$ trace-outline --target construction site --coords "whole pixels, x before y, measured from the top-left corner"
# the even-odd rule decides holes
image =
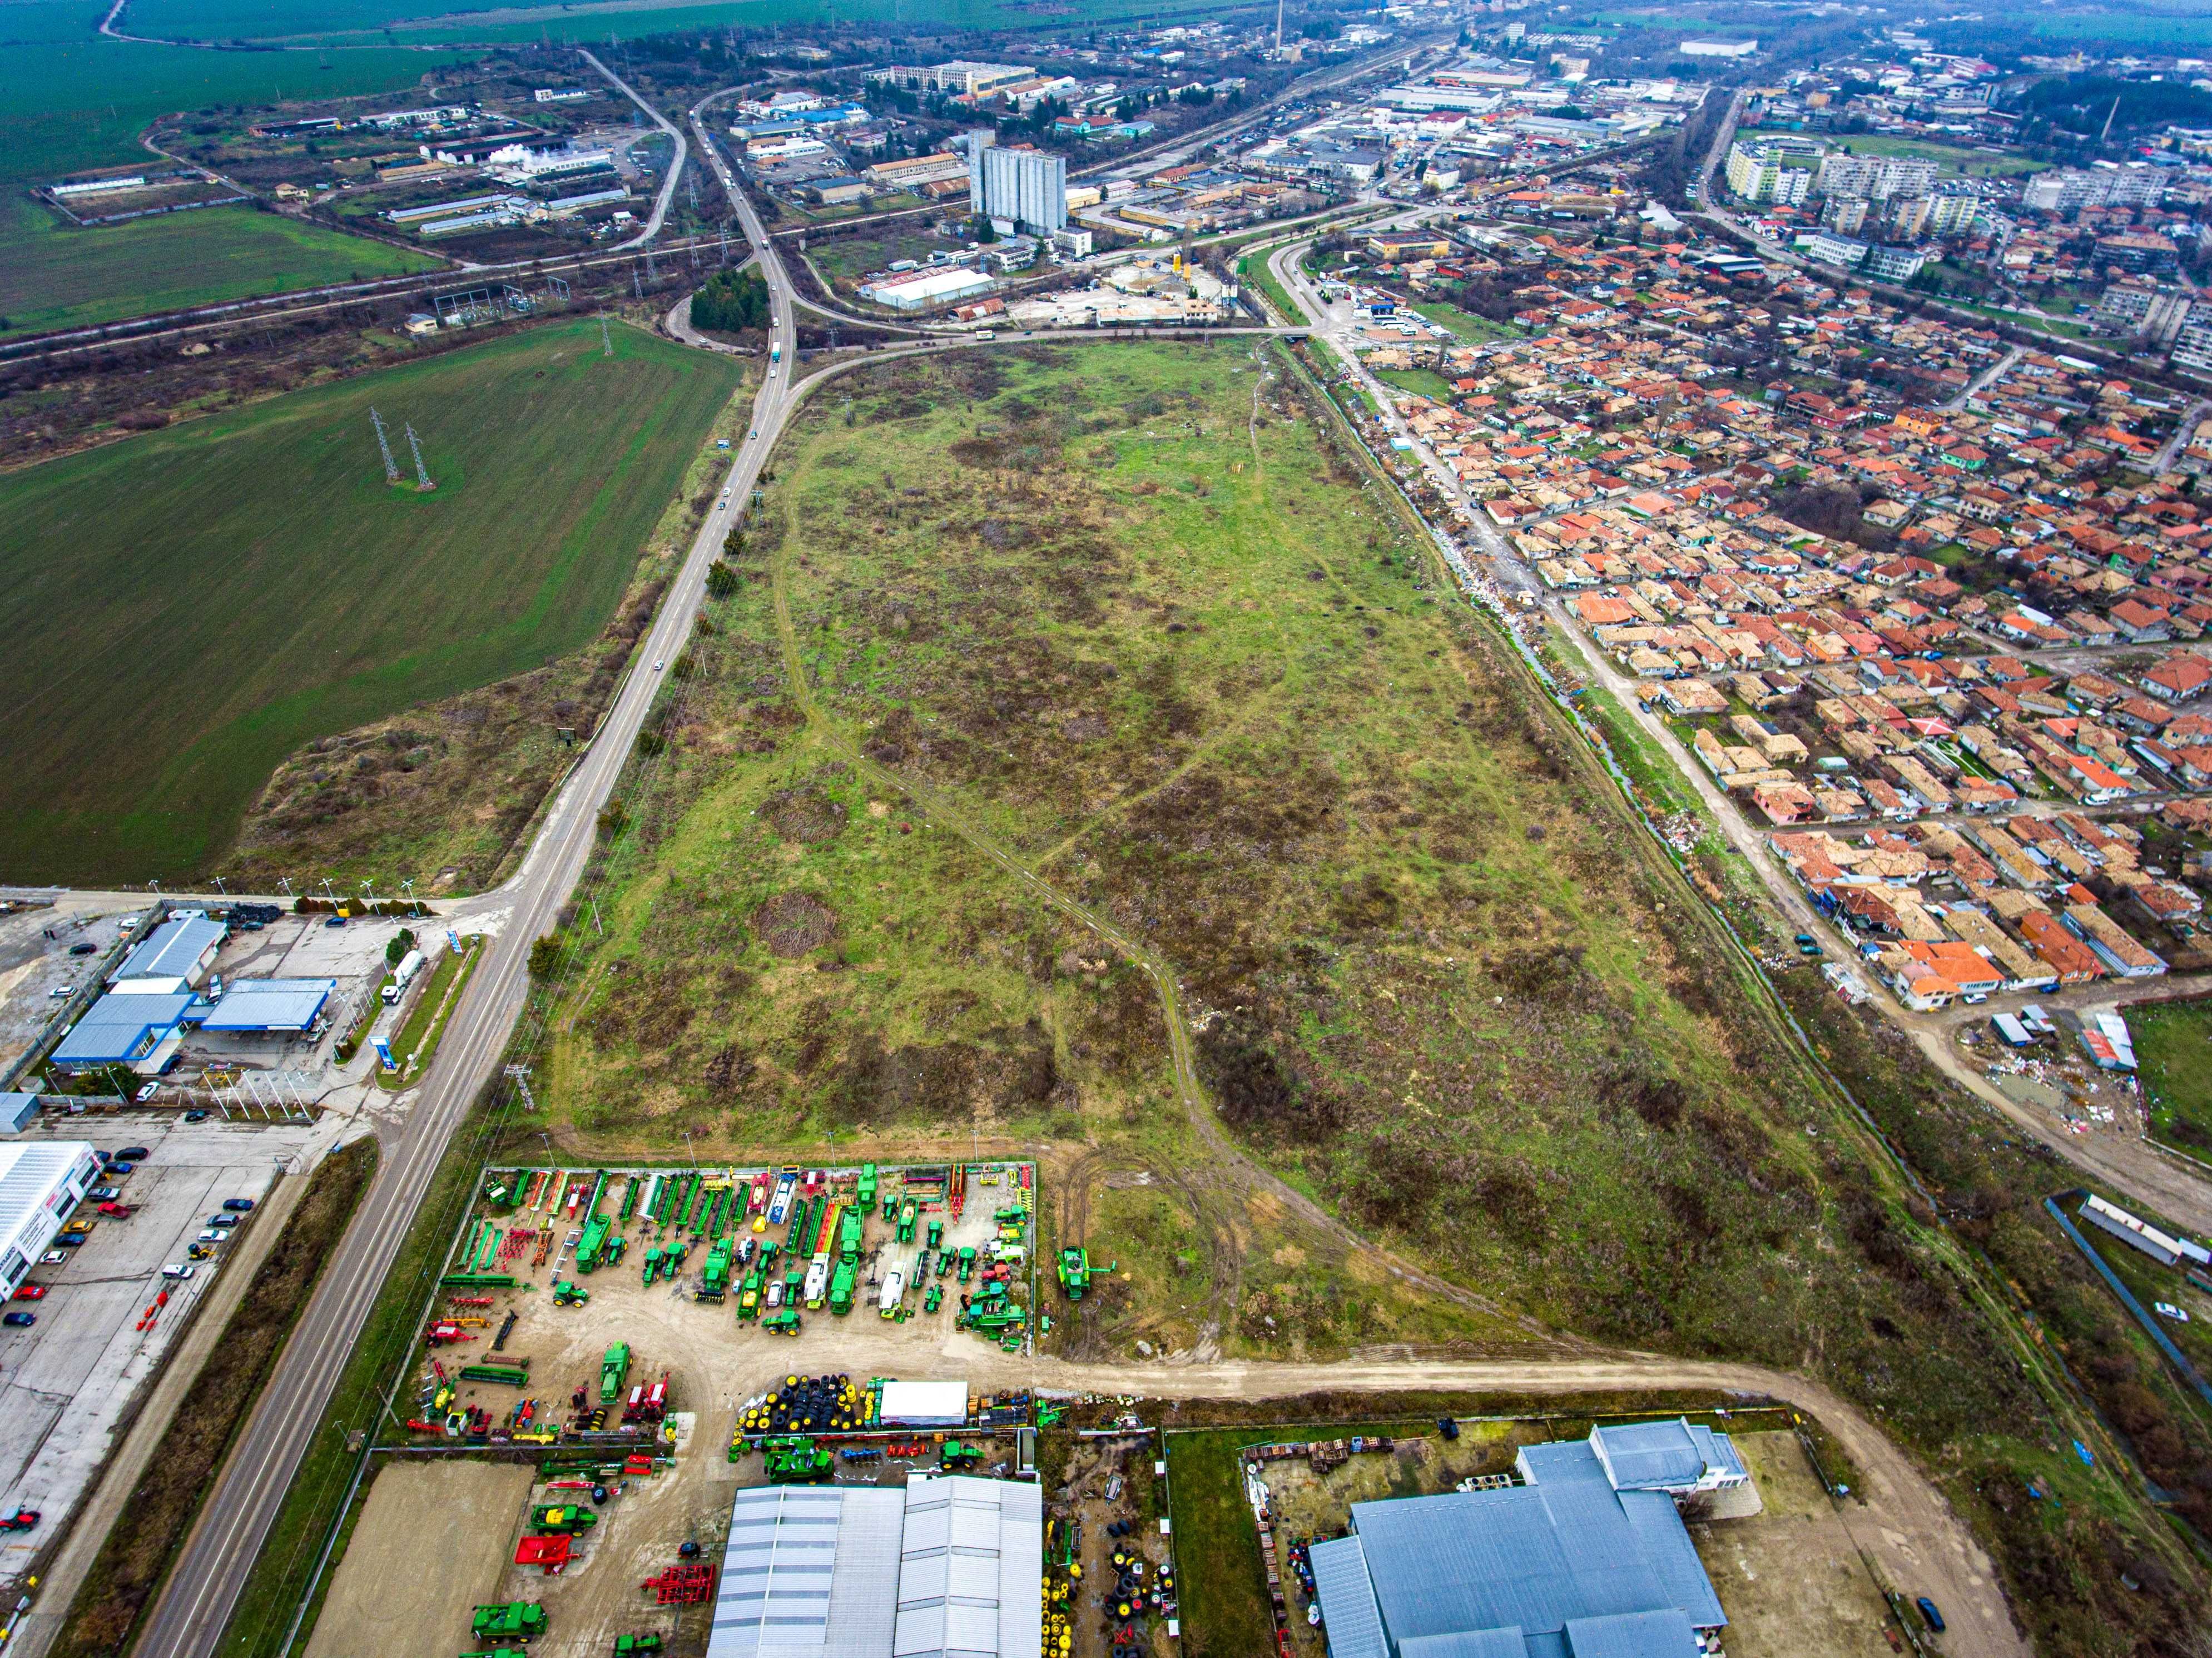
[[[377,1635],[425,1650],[568,1652],[726,1652],[725,1556],[754,1546],[755,1527],[732,1524],[750,1491],[884,1492],[860,1503],[903,1503],[908,1532],[936,1491],[964,1512],[1009,1484],[1006,1574],[1017,1628],[994,1639],[1008,1658],[1070,1658],[1065,1612],[1083,1536],[1073,1513],[1045,1524],[1037,1494],[1040,1430],[1057,1426],[1069,1406],[1020,1391],[972,1392],[965,1376],[1029,1352],[1038,1315],[1033,1164],[1004,1163],[884,1168],[487,1171],[427,1314],[416,1363],[395,1398],[307,1651],[342,1658]],[[1117,1499],[1139,1496],[1097,1448],[1082,1454],[1103,1470],[1081,1508],[1109,1574]],[[1087,1649],[1130,1644],[1151,1603],[1108,1605]],[[1052,1267],[1055,1305],[1089,1287],[1088,1257],[1076,1248]],[[401,1606],[388,1593],[396,1581],[420,1586]],[[1156,1566],[1144,1590],[1163,1592]]]

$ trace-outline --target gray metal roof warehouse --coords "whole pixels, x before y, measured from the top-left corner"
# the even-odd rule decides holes
[[[912,1479],[905,1487],[841,1486],[748,1488],[736,1495],[712,1624],[708,1658],[1042,1658],[1042,1500],[1035,1485],[958,1477]]]
[[[1675,1505],[1675,1495],[1743,1483],[1743,1466],[1726,1436],[1680,1421],[1596,1430],[1589,1440],[1524,1447],[1517,1461],[1524,1485],[1352,1504],[1352,1535],[1313,1545],[1310,1554],[1333,1658],[1698,1658],[1698,1633],[1728,1622]]]

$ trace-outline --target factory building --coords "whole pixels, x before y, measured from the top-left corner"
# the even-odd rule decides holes
[[[1334,1658],[1699,1658],[1705,1637],[1728,1622],[1675,1504],[1679,1499],[1746,1485],[1749,1476],[1728,1436],[1681,1419],[1595,1428],[1586,1440],[1524,1446],[1517,1458],[1518,1486],[1352,1504],[1351,1536],[1313,1545],[1310,1563]]]
[[[1042,1511],[1037,1486],[963,1476],[916,1476],[904,1486],[771,1486],[741,1490],[735,1497],[709,1638],[710,1658],[1042,1658]]]

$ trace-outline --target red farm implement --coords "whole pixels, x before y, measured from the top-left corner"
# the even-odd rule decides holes
[[[712,1597],[719,1569],[710,1564],[688,1563],[675,1565],[645,1581],[641,1587],[655,1594],[657,1604],[664,1606],[700,1605]]]

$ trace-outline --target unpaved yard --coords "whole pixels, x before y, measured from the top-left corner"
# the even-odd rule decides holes
[[[307,1646],[307,1658],[385,1658],[397,1653],[460,1651],[469,1646],[470,1618],[475,1606],[493,1600],[507,1565],[533,1470],[526,1466],[456,1461],[388,1466],[377,1476]]]
[[[1723,1638],[1729,1658],[1875,1658],[1891,1650],[1882,1631],[1887,1612],[1880,1593],[1791,1433],[1778,1430],[1734,1436],[1765,1503],[1756,1516],[1691,1526],[1692,1535],[1730,1622]]]

